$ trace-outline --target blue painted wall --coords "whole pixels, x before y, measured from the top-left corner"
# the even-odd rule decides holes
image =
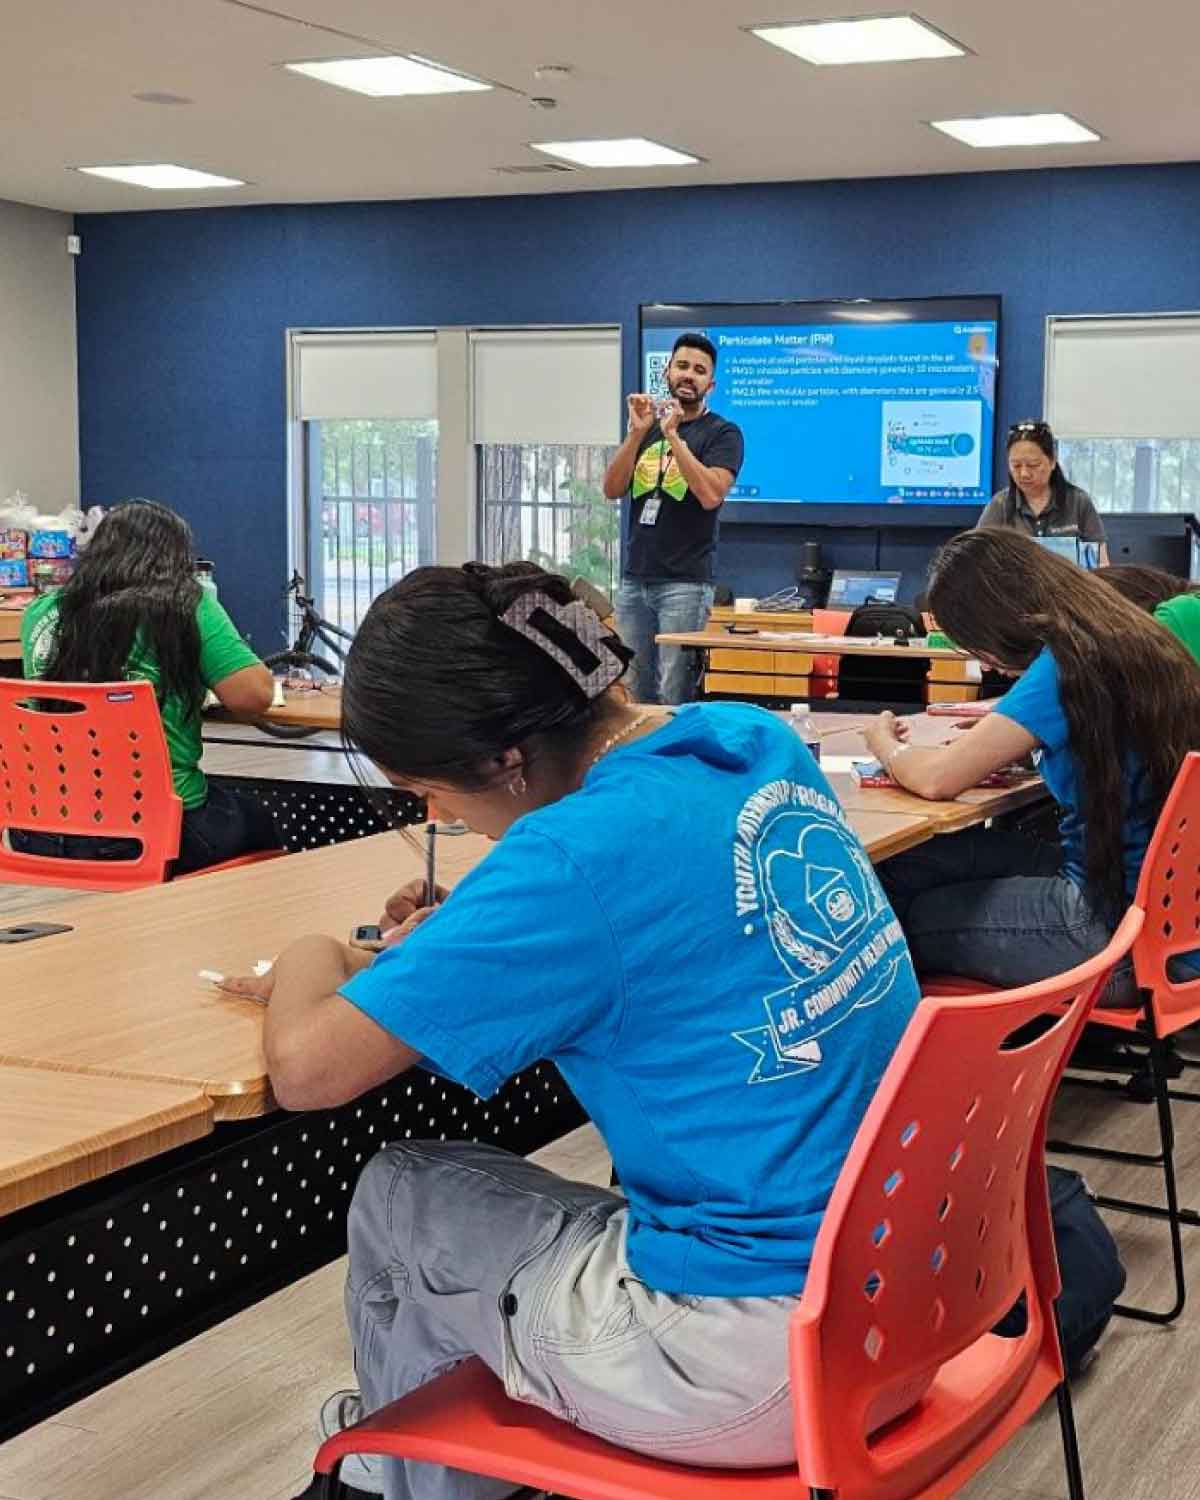
[[[85,251],[77,266],[82,490],[88,504],[141,494],[160,498],[186,514],[218,567],[224,596],[261,650],[278,641],[286,550],[284,331],[288,327],[621,321],[625,330],[627,383],[634,381],[637,307],[640,301],[913,296],[996,292],[1004,297],[1000,426],[1041,409],[1044,316],[1053,313],[1178,310],[1200,306],[1200,165],[1191,165],[400,203],[324,205],[80,216]],[[786,583],[801,526],[728,526],[717,571],[741,593]],[[893,545],[919,570],[925,537],[846,529],[833,533],[827,559],[857,563]]]

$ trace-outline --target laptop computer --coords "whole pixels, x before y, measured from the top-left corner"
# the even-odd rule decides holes
[[[832,575],[827,604],[830,609],[852,609],[867,603],[893,604],[897,601],[901,572],[862,570],[835,570]]]
[[[1099,564],[1099,543],[1085,541],[1079,537],[1061,536],[1036,536],[1032,539],[1045,549],[1088,570],[1096,568]]]

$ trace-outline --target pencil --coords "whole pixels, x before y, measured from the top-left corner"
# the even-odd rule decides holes
[[[436,850],[437,824],[431,819],[426,826],[426,840],[427,844],[426,855],[425,907],[433,907],[436,902]]]

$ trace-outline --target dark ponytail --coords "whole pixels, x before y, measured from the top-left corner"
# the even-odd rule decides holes
[[[624,674],[633,653],[577,600],[565,578],[525,562],[493,567],[471,562],[462,568],[428,567],[416,569],[374,601],[348,654],[343,694],[343,732],[347,745],[400,778],[478,788],[489,784],[488,764],[508,749],[522,747],[531,766],[539,754],[571,755],[585,743],[595,725],[614,711],[605,689]]]

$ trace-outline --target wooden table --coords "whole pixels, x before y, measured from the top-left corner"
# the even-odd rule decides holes
[[[933,821],[923,807],[896,808],[872,805],[851,807],[843,801],[851,825],[857,833],[873,863],[878,863],[928,840],[933,832]]]
[[[213,1127],[212,1104],[200,1089],[178,1085],[0,1065],[0,1215],[4,1215],[207,1135]]]
[[[200,969],[247,973],[258,958],[271,957],[292,939],[315,928],[341,937],[359,922],[374,920],[387,893],[423,872],[423,839],[393,832],[276,861],[114,896],[100,896],[56,906],[51,917],[74,930],[0,952],[0,1063],[70,1070],[97,1076],[143,1079],[200,1090],[211,1100],[215,1121],[259,1116],[273,1107],[262,1049],[262,1009],[252,1002],[223,994],[197,975]],[[873,859],[884,859],[931,836],[933,819],[922,805],[893,807],[880,800],[850,808],[850,820]],[[441,837],[437,876],[452,887],[492,846],[477,835]]]
[[[423,840],[394,832],[283,859],[133,892],[56,905],[51,920],[72,926],[72,932],[0,950],[0,1063],[50,1067],[112,1077],[139,1078],[199,1089],[212,1100],[214,1120],[257,1116],[273,1107],[262,1049],[262,1009],[254,1003],[223,994],[197,975],[200,969],[247,973],[256,960],[272,956],[295,937],[316,929],[344,937],[357,923],[374,921],[388,892],[424,872]],[[439,840],[438,878],[452,887],[491,847],[483,838],[467,835]]]
[[[901,789],[859,787],[849,772],[826,772],[827,778],[853,821],[861,814],[915,813],[919,808],[928,820],[926,836],[960,831],[1038,802],[1048,795],[1044,783],[1034,775],[1015,786],[1000,788],[972,788],[951,801],[929,801]]]
[[[815,658],[829,656],[862,656],[901,660],[926,659],[930,664],[926,689],[928,701],[970,701],[977,696],[978,664],[957,649],[928,646],[917,640],[906,646],[897,646],[894,641],[785,631],[733,634],[710,627],[704,631],[663,633],[656,637],[657,644],[684,647],[703,652],[706,662],[704,692],[747,697],[795,699],[809,698]]]
[[[262,717],[276,724],[339,732],[341,723],[341,688],[339,684],[326,689],[310,692],[285,691],[283,705],[270,708]],[[219,705],[206,709],[204,717],[206,725],[215,726],[235,722]]]
[[[551,1064],[535,1063],[486,1101],[420,1068],[337,1109],[293,1115],[273,1110],[262,1049],[262,1007],[224,994],[197,976],[198,968],[240,970],[314,927],[344,936],[355,923],[374,920],[388,891],[423,871],[423,847],[394,832],[281,860],[135,892],[63,904],[51,913],[74,931],[0,950],[0,1099],[10,1076],[49,1101],[100,1094],[125,1106],[124,1116],[65,1111],[56,1135],[53,1104],[38,1118],[13,1095],[17,1129],[0,1152],[0,1169],[12,1165],[11,1198],[0,1200],[0,1351],[0,1440],[345,1252],[346,1213],[360,1168],[386,1139],[481,1139],[524,1155],[583,1122],[582,1111]],[[467,834],[441,840],[437,874],[449,886],[491,846]],[[128,1153],[164,1153],[118,1171],[119,1149]]]
[[[317,784],[357,788],[364,783],[384,790],[388,784],[368,761],[360,761],[359,768],[363,781],[337,742],[329,742],[325,735],[292,743],[273,740],[254,729],[246,729],[254,740],[226,738],[218,731],[212,735],[205,734],[201,767],[206,775],[227,778],[312,782]]]
[[[821,735],[822,764],[828,778],[846,810],[886,810],[896,812],[924,809],[936,834],[955,832],[1041,801],[1049,795],[1041,778],[1031,772],[1027,779],[1005,788],[976,787],[967,790],[953,800],[935,801],[920,798],[901,788],[865,788],[858,786],[850,772],[831,768],[830,762],[842,757],[869,758],[871,754],[860,727]],[[910,731],[910,743],[929,748],[947,744],[971,730],[957,730],[953,718],[918,714],[904,717]]]
[[[668,632],[656,636],[656,643],[710,650],[717,646],[740,651],[811,655],[859,655],[911,659],[915,657],[962,662],[972,660],[965,653],[953,648],[928,646],[919,638],[902,647],[893,640],[818,634],[798,631],[794,634],[763,632],[736,634],[708,630],[694,632]]]
[[[207,723],[204,728],[203,771],[222,784],[261,803],[272,817],[284,847],[294,853],[375,834],[401,825],[425,821],[425,803],[410,793],[395,789],[366,759],[349,760],[337,735],[326,730],[298,740],[275,740],[252,725]]]

